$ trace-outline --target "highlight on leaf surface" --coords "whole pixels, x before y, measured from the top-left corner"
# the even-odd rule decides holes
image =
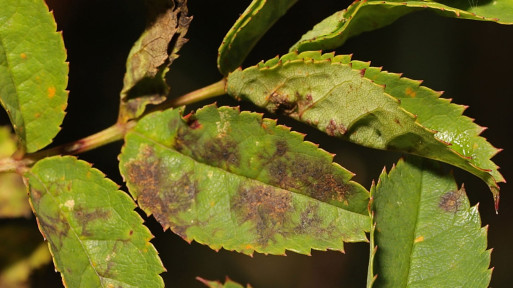
[[[411,80],[370,67],[368,63],[354,61],[347,55],[322,54],[315,51],[299,53],[290,53],[278,58],[274,58],[243,70],[239,69],[228,75],[226,92],[238,99],[244,99],[275,113],[283,114],[313,126],[329,135],[339,137],[367,147],[405,152],[448,163],[463,169],[479,177],[489,185],[497,204],[499,192],[498,182],[505,182],[494,163],[489,159],[499,151],[478,135],[483,129],[473,123],[471,119],[460,115],[464,109],[443,99],[439,98],[440,94],[420,85],[420,82]],[[437,109],[425,109],[428,104]]]
[[[164,269],[155,249],[149,241],[153,237],[149,231],[142,223],[142,219],[134,210],[135,204],[127,194],[119,190],[116,184],[109,180],[99,171],[90,167],[89,163],[68,156],[64,157],[55,156],[43,159],[36,163],[26,175],[29,183],[30,200],[41,232],[48,241],[56,269],[60,272],[66,287],[151,287],[164,287],[163,280],[159,275]]]
[[[458,188],[451,174],[442,171],[437,163],[426,159],[410,157],[400,161],[388,174],[384,170],[377,184],[370,189],[373,199],[372,210],[375,214],[375,241],[377,248],[374,265],[374,272],[378,275],[374,287],[488,287],[491,278],[490,259],[491,250],[487,250],[487,227],[482,227],[477,206],[470,207],[464,187]]]
[[[67,105],[68,92],[66,92],[68,68],[62,35],[56,32],[56,26],[53,16],[43,0],[26,1],[6,0],[0,0],[0,54],[0,103],[7,112],[21,146],[28,152],[34,152],[48,145],[59,131],[65,114],[64,111]]]
[[[187,41],[185,35],[193,17],[188,16],[187,0],[146,0],[147,10],[147,27],[138,40],[134,43],[127,60],[123,88],[121,92],[120,115],[120,121],[125,122],[131,119],[139,117],[144,111],[147,104],[159,104],[165,100],[169,90],[165,77],[171,64],[178,56],[178,52]]]
[[[297,2],[297,0],[253,0],[244,12],[238,19],[223,39],[222,43],[219,48],[217,61],[219,70],[224,76],[239,67],[250,52],[254,46],[267,31],[280,17],[284,15],[291,6]]]
[[[233,281],[227,277],[226,278],[225,283],[221,283],[220,281],[212,281],[204,279],[200,277],[196,277],[196,279],[210,288],[244,288],[244,286],[240,284]],[[252,286],[248,284],[247,283],[246,288],[251,288]]]
[[[513,2],[508,0],[480,1],[460,0],[454,1],[450,0],[438,1],[402,1],[404,0],[380,1],[375,0],[363,1],[357,0],[346,9],[339,11],[328,17],[313,27],[313,29],[303,35],[300,40],[291,47],[289,51],[326,50],[334,49],[344,44],[347,39],[365,32],[374,30],[389,25],[399,18],[412,12],[426,10],[430,10],[447,17],[475,20],[484,21],[491,21],[503,24],[513,24]]]
[[[276,121],[262,118],[259,113],[239,112],[236,108],[207,106],[183,118],[179,109],[149,114],[141,119],[134,129],[126,134],[124,147],[120,156],[120,170],[132,195],[147,214],[152,214],[165,229],[169,228],[187,241],[195,240],[216,250],[222,248],[249,254],[256,252],[272,254],[284,254],[286,250],[307,254],[313,249],[322,250],[343,250],[343,242],[367,241],[364,232],[369,230],[369,222],[367,214],[368,192],[360,185],[350,180],[353,174],[336,164],[332,163],[332,156],[311,143],[303,141],[303,136],[283,126],[276,125]]]

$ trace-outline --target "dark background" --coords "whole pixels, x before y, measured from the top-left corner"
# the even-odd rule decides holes
[[[373,66],[383,66],[385,70],[404,73],[406,77],[424,80],[425,86],[446,92],[444,96],[469,107],[465,113],[480,125],[490,127],[483,135],[494,145],[506,149],[494,158],[506,179],[513,179],[513,141],[510,135],[513,116],[510,112],[513,94],[513,26],[504,26],[493,23],[443,18],[429,12],[419,12],[404,17],[386,28],[363,34],[348,41],[337,53],[342,54],[352,53],[354,59],[372,61]],[[60,144],[79,139],[108,127],[116,121],[126,57],[132,44],[144,28],[144,1],[127,1],[115,0],[61,1],[46,1],[54,12],[59,30],[62,30],[70,64],[69,87],[69,103],[62,130],[54,142]],[[250,283],[255,287],[365,287],[368,256],[368,244],[346,244],[346,253],[313,251],[310,257],[289,252],[287,257],[256,254],[252,257],[222,250],[217,252],[196,243],[188,244],[169,231],[163,232],[161,227],[151,218],[145,219],[156,238],[152,241],[158,250],[168,272],[161,274],[168,287],[204,287],[194,279],[197,275],[207,279],[224,279],[226,275],[242,283]],[[187,35],[190,40],[179,53],[181,57],[172,65],[169,77],[172,98],[217,81],[221,78],[216,66],[217,48],[225,34],[251,1],[190,1],[189,9],[194,18]],[[510,264],[513,256],[513,201],[511,185],[502,184],[500,215],[494,215],[491,193],[483,182],[468,173],[456,170],[455,175],[459,183],[464,182],[472,204],[479,202],[483,224],[489,225],[489,247],[493,247],[492,264],[495,268],[492,279],[491,287],[506,287],[513,283],[513,275]],[[244,67],[283,53],[316,23],[336,11],[346,8],[351,2],[336,0],[305,1],[301,0],[266,34],[246,60]],[[279,123],[291,126],[296,130],[307,133],[307,140],[320,143],[322,148],[337,154],[336,160],[358,175],[354,178],[368,188],[384,167],[389,168],[402,155],[368,149],[332,139],[299,123],[280,119]],[[89,161],[118,183],[122,183],[117,167],[117,157],[122,143],[115,143],[84,154],[79,158]],[[51,265],[37,271],[32,277],[34,287],[57,287],[61,284],[60,276]],[[261,111],[246,103],[238,103],[225,96],[216,99],[219,105],[241,105],[242,109]],[[2,124],[8,121],[2,110],[0,117]],[[35,221],[31,220],[24,224],[34,225]]]

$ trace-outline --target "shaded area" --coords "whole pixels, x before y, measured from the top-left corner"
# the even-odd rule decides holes
[[[466,115],[477,119],[477,123],[491,128],[483,134],[493,144],[506,150],[494,158],[506,179],[513,181],[513,139],[506,133],[513,116],[510,111],[513,97],[512,70],[513,27],[488,23],[442,18],[430,13],[419,13],[410,15],[383,29],[364,34],[348,41],[338,53],[354,53],[353,59],[372,60],[374,66],[384,66],[385,70],[404,73],[406,77],[425,80],[424,84],[436,90],[446,90],[445,97],[454,99],[455,103],[469,105]],[[109,126],[116,121],[125,63],[130,48],[144,27],[143,1],[62,1],[50,0],[49,4],[55,11],[60,30],[63,30],[70,63],[70,98],[63,129],[56,139],[58,144],[86,136]],[[346,245],[346,255],[336,252],[313,252],[313,257],[291,254],[287,257],[256,255],[252,258],[223,250],[216,252],[196,243],[188,244],[178,236],[163,230],[153,218],[146,221],[156,238],[153,242],[159,251],[168,272],[162,275],[169,287],[205,287],[193,278],[200,276],[206,279],[223,279],[227,275],[237,282],[250,283],[255,287],[362,287],[366,276],[368,251],[365,243]],[[189,14],[194,16],[188,35],[190,42],[185,45],[170,71],[171,95],[176,96],[218,81],[220,76],[216,66],[217,48],[223,37],[249,1],[231,1],[219,8],[216,1],[189,1]],[[479,201],[483,224],[489,224],[489,247],[493,247],[492,264],[495,268],[491,283],[492,287],[507,287],[513,280],[509,265],[513,252],[511,222],[513,218],[513,194],[510,184],[502,185],[500,214],[496,216],[488,189],[478,178],[456,169],[456,180],[464,183],[472,205]],[[244,67],[286,52],[299,37],[316,23],[336,10],[345,8],[351,2],[325,1],[314,10],[308,1],[300,1],[261,40],[245,62]],[[337,141],[296,122],[279,121],[307,134],[307,140],[321,142],[321,147],[339,155],[334,159],[358,175],[354,179],[368,188],[372,179],[377,179],[384,165],[390,166],[398,159],[399,154],[380,152]],[[118,183],[122,183],[117,170],[117,156],[122,144],[116,143],[82,155],[82,159],[89,161]],[[50,265],[33,275],[35,287],[61,287],[60,277]],[[217,98],[219,104],[239,105],[228,98]],[[4,111],[0,111],[0,123],[9,123]],[[240,103],[243,109],[256,109],[245,103]],[[4,239],[0,239],[0,247],[3,247]]]

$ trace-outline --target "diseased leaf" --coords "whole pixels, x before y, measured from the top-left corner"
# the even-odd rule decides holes
[[[377,278],[374,287],[488,287],[491,278],[490,259],[491,250],[487,250],[486,227],[482,228],[477,206],[470,207],[463,186],[459,190],[452,176],[441,172],[436,163],[418,158],[409,158],[399,162],[388,175],[384,172],[380,177],[378,184],[371,189],[376,224],[375,241],[378,248],[374,265]]]
[[[120,156],[120,170],[132,195],[147,214],[152,214],[165,229],[169,228],[189,242],[193,240],[208,245],[215,250],[223,248],[249,254],[256,252],[274,254],[282,254],[287,250],[308,254],[311,249],[326,250],[343,250],[343,242],[366,241],[364,233],[370,228],[367,214],[368,192],[357,183],[350,181],[352,174],[338,165],[332,163],[333,156],[319,149],[312,143],[303,141],[303,136],[255,113],[240,112],[235,108],[207,106],[196,113],[182,118],[180,110],[169,110],[148,115],[141,119],[135,128],[126,134],[126,143]]]
[[[29,217],[32,213],[28,201],[27,192],[21,176],[15,173],[7,172],[0,172],[0,218]],[[0,126],[0,167],[1,165],[1,160],[10,157],[16,150],[16,141],[8,127]]]
[[[135,205],[127,194],[117,190],[117,185],[104,177],[102,173],[83,161],[68,156],[46,158],[36,163],[26,175],[28,179],[30,191],[30,199],[41,231],[49,243],[50,250],[54,258],[55,267],[61,273],[65,287],[163,287],[164,283],[158,274],[165,271],[155,249],[149,241],[153,236],[142,223],[141,217],[134,211]]]
[[[171,64],[178,56],[178,52],[187,41],[185,36],[192,18],[187,16],[187,0],[150,0],[146,3],[148,7],[147,28],[133,46],[128,57],[123,89],[121,92],[120,121],[125,122],[131,119],[139,117],[144,111],[147,104],[158,104],[164,101],[169,91],[165,78]]]
[[[20,288],[29,287],[29,279],[30,273],[34,270],[39,268],[44,265],[48,264],[51,260],[51,256],[48,247],[45,243],[41,243],[28,257],[17,262],[0,273],[0,287],[7,288]],[[16,243],[20,246],[20,243]]]
[[[43,0],[24,1],[10,0],[0,0],[0,54],[0,103],[6,110],[22,147],[28,152],[34,152],[48,145],[59,131],[64,117],[68,94],[66,90],[67,82],[68,66],[66,62],[66,54],[61,34],[56,32],[56,25],[52,16]]]
[[[253,0],[252,2],[228,32],[224,38],[219,48],[217,61],[219,70],[223,75],[226,75],[240,66],[254,46],[267,31],[280,17],[284,15],[291,6],[297,2],[297,0]]]
[[[408,79],[401,79],[398,75],[385,73],[376,68],[367,68],[367,63],[351,61],[350,56],[327,54],[316,52],[304,52],[300,54],[290,53],[243,70],[239,69],[229,75],[227,85],[227,93],[237,98],[246,99],[272,112],[284,114],[309,124],[332,136],[336,136],[367,147],[405,152],[445,162],[468,171],[479,177],[489,185],[497,204],[499,192],[498,182],[504,181],[495,164],[489,160],[498,150],[494,148],[482,138],[477,136],[482,129],[467,118],[461,116],[463,109],[459,106],[451,105],[448,100],[439,99],[438,94],[424,87],[419,87],[419,83]],[[422,111],[428,104],[441,110],[430,109],[426,112]],[[411,97],[413,93],[418,93],[418,97]]]
[[[202,279],[204,278],[197,277],[196,279],[210,288],[244,288],[244,286],[233,281],[227,277],[224,284],[218,281],[213,281]],[[251,288],[251,285],[247,284],[246,288]]]
[[[424,1],[403,1],[405,0],[380,1],[376,0],[364,1],[357,0],[351,4],[348,8],[333,14],[314,26],[312,30],[303,35],[301,39],[289,49],[293,51],[322,50],[334,49],[344,44],[347,39],[365,32],[374,30],[389,25],[399,18],[412,12],[426,10],[431,10],[443,16],[456,18],[497,22],[503,24],[513,24],[513,1],[505,0],[483,1],[462,0]]]

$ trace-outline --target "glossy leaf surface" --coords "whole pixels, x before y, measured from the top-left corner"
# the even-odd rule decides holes
[[[153,236],[143,224],[140,216],[134,211],[135,205],[127,194],[117,189],[117,185],[104,177],[101,172],[92,168],[88,163],[69,157],[50,157],[36,163],[26,175],[29,181],[31,202],[41,231],[49,243],[50,250],[54,258],[55,267],[61,273],[65,287],[163,287],[164,283],[158,274],[164,271],[155,249],[149,241]]]
[[[246,99],[272,112],[284,114],[309,124],[332,136],[336,136],[367,147],[405,152],[445,162],[469,171],[482,179],[489,185],[497,202],[499,190],[497,183],[504,181],[494,163],[489,160],[498,150],[494,148],[482,138],[477,136],[482,129],[468,118],[460,116],[464,108],[451,104],[447,100],[439,99],[438,94],[414,81],[381,71],[376,68],[368,68],[368,63],[358,62],[351,62],[350,56],[305,52],[300,54],[290,53],[246,69],[235,71],[228,76],[227,93],[237,98]],[[435,107],[440,110],[431,109],[425,111],[426,107]]]
[[[28,152],[34,152],[48,145],[59,131],[64,117],[68,94],[66,90],[67,82],[68,66],[66,62],[66,54],[61,34],[56,32],[56,25],[52,16],[43,0],[22,1],[12,0],[0,0],[0,54],[0,102],[7,112],[21,145]]]
[[[290,7],[298,1],[296,0],[253,0],[252,2],[228,32],[220,45],[217,62],[220,72],[225,75],[239,67],[254,46],[273,24],[282,16],[283,16]]]
[[[120,170],[126,181],[130,192],[145,212],[154,216],[166,230],[168,228],[188,241],[194,240],[216,249],[224,248],[250,254],[254,251],[272,254],[282,254],[287,250],[308,254],[311,249],[326,250],[343,250],[343,242],[366,241],[364,231],[368,231],[369,222],[367,214],[368,192],[357,183],[350,181],[352,174],[338,165],[332,163],[332,156],[311,143],[303,141],[303,136],[255,113],[241,112],[233,108],[208,106],[183,119],[179,110],[169,110],[145,116],[125,138],[126,144],[120,156]]]
[[[121,95],[120,120],[124,122],[140,116],[148,104],[158,104],[164,101],[169,91],[165,78],[171,64],[178,56],[178,52],[187,41],[185,37],[192,18],[187,16],[187,0],[151,0],[146,2],[148,11],[146,29],[133,46],[128,57],[123,89]]]
[[[507,0],[482,1],[462,0],[453,1],[449,0],[443,1],[405,1],[401,0],[393,1],[359,1],[357,0],[346,9],[339,11],[328,17],[319,23],[310,31],[303,35],[301,39],[291,47],[290,51],[323,50],[327,50],[334,49],[344,44],[347,39],[365,32],[374,30],[383,27],[392,23],[399,18],[412,12],[426,10],[430,10],[447,17],[485,21],[492,21],[504,24],[513,24],[513,1]]]
[[[377,278],[373,287],[488,287],[491,276],[491,269],[489,269],[491,250],[487,250],[487,227],[482,227],[477,207],[470,207],[463,187],[459,189],[451,175],[442,172],[436,163],[421,158],[409,158],[405,161],[401,161],[392,169],[388,175],[384,172],[376,186],[372,188],[373,204],[376,225],[375,242],[377,246],[374,267]]]

